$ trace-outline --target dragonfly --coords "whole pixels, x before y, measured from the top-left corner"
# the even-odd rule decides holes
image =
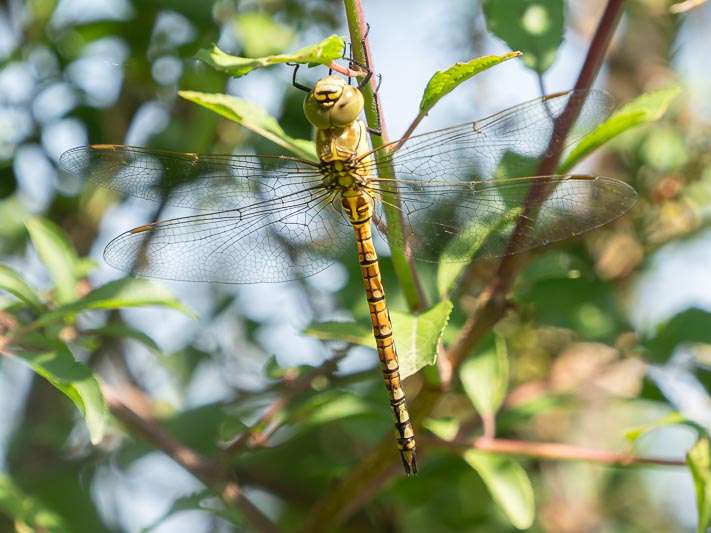
[[[164,279],[243,284],[284,282],[304,278],[325,269],[349,248],[357,250],[378,355],[394,423],[397,446],[406,474],[417,474],[416,443],[401,381],[398,358],[374,240],[373,226],[389,244],[420,260],[465,262],[514,254],[572,237],[615,220],[631,208],[637,199],[633,188],[619,180],[591,175],[530,176],[536,161],[564,148],[593,129],[612,109],[612,97],[601,91],[570,91],[535,99],[483,119],[401,139],[372,150],[368,143],[368,127],[359,117],[365,104],[360,88],[331,73],[317,82],[306,96],[303,111],[315,130],[316,161],[280,155],[202,155],[117,145],[93,145],[74,148],[61,155],[62,168],[97,184],[132,196],[195,210],[199,213],[138,226],[114,238],[104,250],[105,261],[119,269],[139,275]],[[586,101],[566,141],[554,143],[555,123],[572,100]],[[395,235],[388,231],[385,204],[393,206],[404,228]],[[531,187],[545,188],[546,195],[530,196]]]

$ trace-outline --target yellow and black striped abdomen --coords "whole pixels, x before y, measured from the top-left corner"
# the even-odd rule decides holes
[[[355,231],[360,265],[365,285],[367,300],[378,354],[395,426],[398,446],[406,473],[417,473],[414,432],[410,420],[400,379],[399,364],[393,336],[392,325],[385,298],[377,256],[372,237],[371,225],[373,201],[366,190],[349,189],[342,192],[342,205]]]

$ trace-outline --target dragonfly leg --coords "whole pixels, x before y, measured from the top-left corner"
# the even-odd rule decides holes
[[[297,81],[297,73],[300,67],[299,63],[292,63],[290,62],[286,64],[289,66],[293,66],[294,68],[292,79],[292,85],[298,89],[309,93],[312,89],[304,85]]]

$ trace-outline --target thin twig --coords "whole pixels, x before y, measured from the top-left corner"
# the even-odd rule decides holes
[[[522,456],[540,459],[580,461],[626,466],[635,465],[683,466],[687,465],[683,459],[672,459],[637,456],[631,453],[618,452],[558,443],[534,442],[505,439],[495,439],[482,437],[472,440],[458,438],[450,441],[431,436],[419,439],[433,446],[454,449],[460,452],[467,449],[473,449],[507,455]]]
[[[340,64],[335,61],[331,61],[328,65],[330,69],[343,75],[350,78],[355,78],[361,76],[363,76],[363,72],[359,71],[353,70]]]
[[[496,432],[496,417],[495,413],[491,412],[483,413],[482,412],[481,416],[483,432],[483,438],[489,440],[494,439]]]
[[[225,504],[242,512],[253,527],[259,531],[271,533],[277,533],[280,529],[243,495],[236,480],[230,478],[227,472],[188,447],[181,443],[170,434],[162,430],[155,421],[143,418],[121,401],[119,397],[109,385],[102,385],[102,392],[112,415],[125,424],[132,432],[142,437],[164,452],[181,466],[191,473],[219,496]]]
[[[230,441],[223,451],[223,459],[228,459],[244,447],[254,443],[264,444],[279,427],[275,420],[276,416],[283,411],[287,405],[302,393],[310,388],[314,379],[320,376],[328,376],[337,370],[338,362],[346,356],[344,351],[327,360],[318,368],[313,371],[294,380],[282,380],[284,388],[283,393],[269,405],[257,422],[252,425],[252,429],[245,431]]]

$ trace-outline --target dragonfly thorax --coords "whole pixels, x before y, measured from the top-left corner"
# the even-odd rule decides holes
[[[315,142],[317,154],[321,163],[321,172],[324,177],[323,186],[328,189],[340,191],[351,190],[357,191],[369,189],[369,172],[373,162],[368,141],[366,124],[356,118],[363,111],[363,98],[358,88],[351,86],[342,78],[333,75],[320,79],[309,93],[304,102],[304,111],[309,121],[316,127]]]
[[[325,178],[324,187],[335,189],[363,189],[369,187],[369,177],[372,158],[367,140],[366,127],[362,121],[358,120],[344,128],[332,128],[325,130],[317,130],[315,138],[317,153],[321,162],[321,171]]]

